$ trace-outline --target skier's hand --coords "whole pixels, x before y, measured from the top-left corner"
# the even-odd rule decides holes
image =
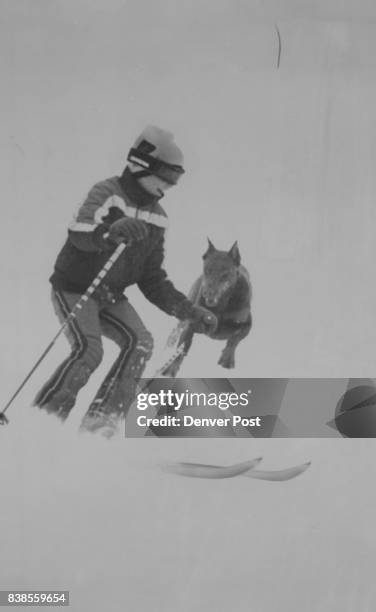
[[[117,244],[143,240],[147,238],[149,233],[148,227],[146,223],[138,219],[124,217],[114,222],[110,227],[107,239],[111,242]]]
[[[216,316],[209,310],[201,306],[194,306],[193,314],[190,319],[193,325],[193,328],[196,333],[210,334],[214,333],[216,329],[218,324],[218,320]]]

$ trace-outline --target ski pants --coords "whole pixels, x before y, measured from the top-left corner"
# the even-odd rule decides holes
[[[101,363],[103,356],[102,335],[117,343],[120,350],[118,356],[103,381],[89,409],[93,411],[125,416],[133,400],[136,389],[136,378],[141,377],[146,365],[152,354],[153,346],[153,339],[135,310],[125,297],[113,302],[96,300],[91,297],[73,320],[67,325],[65,332],[72,349],[70,355],[57,369],[36,396],[34,404],[45,408],[50,412],[57,413],[63,420],[67,417],[76,400],[77,393],[87,382],[91,374]],[[52,302],[59,321],[63,323],[81,296],[78,294],[52,289]]]

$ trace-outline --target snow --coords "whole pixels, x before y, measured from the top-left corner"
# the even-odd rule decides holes
[[[2,349],[0,361],[4,405],[58,330],[49,299],[48,277],[76,206],[94,182],[121,172],[129,146],[146,124],[154,123],[173,131],[186,156],[186,176],[164,201],[170,220],[165,267],[178,288],[187,292],[200,270],[207,235],[218,248],[229,248],[236,239],[254,285],[254,330],[238,349],[236,369],[228,373],[217,365],[222,344],[198,337],[180,373],[185,377],[370,377],[374,376],[375,316],[375,139],[375,5],[369,1],[250,2],[166,0],[162,3],[86,0],[4,1],[0,41],[3,135],[1,140],[2,236],[0,247],[2,302]],[[0,576],[2,589],[71,589],[71,610],[186,612],[196,610],[347,612],[372,610],[375,597],[373,570],[374,444],[372,440],[314,439],[253,440],[135,439],[108,441],[76,435],[80,419],[117,350],[105,341],[106,359],[81,395],[74,413],[64,428],[29,405],[34,394],[67,352],[67,344],[60,339],[9,411],[10,425],[0,430],[1,490]],[[312,459],[312,465],[303,475],[284,484],[238,478],[211,482],[165,474],[158,467],[164,460],[228,464],[263,456],[262,469],[280,469]],[[132,288],[127,294],[155,337],[156,349],[146,375],[160,366],[164,343],[174,323]],[[282,34],[281,68],[276,69],[278,45],[274,23]]]
[[[371,610],[376,592],[372,577],[375,541],[373,529],[374,487],[368,486],[374,476],[374,450],[372,440],[279,440],[185,440],[131,439],[114,442],[79,436],[71,429],[58,426],[51,418],[29,412],[27,420],[14,421],[2,435],[0,451],[2,469],[2,588],[70,589],[72,610],[157,610],[161,612],[235,608],[241,612],[251,609],[272,612],[283,610]],[[302,476],[284,483],[252,481],[241,477],[222,481],[190,479],[164,473],[159,467],[166,461],[183,460],[223,464],[239,462],[260,455],[264,455],[263,468],[274,469],[312,458],[313,464]]]

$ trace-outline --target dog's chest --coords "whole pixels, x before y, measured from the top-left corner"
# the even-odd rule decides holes
[[[232,290],[225,303],[219,304],[218,306],[209,308],[218,319],[219,323],[224,322],[231,322],[237,324],[242,324],[248,322],[250,315],[250,285],[245,277],[241,277]],[[202,304],[207,307],[205,303]]]

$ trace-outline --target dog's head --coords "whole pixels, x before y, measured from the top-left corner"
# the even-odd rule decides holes
[[[240,255],[237,242],[235,242],[229,251],[218,250],[208,238],[208,247],[203,256],[204,263],[202,289],[202,296],[207,307],[212,308],[217,306],[227,298],[228,298],[232,289],[238,280],[240,261]]]

